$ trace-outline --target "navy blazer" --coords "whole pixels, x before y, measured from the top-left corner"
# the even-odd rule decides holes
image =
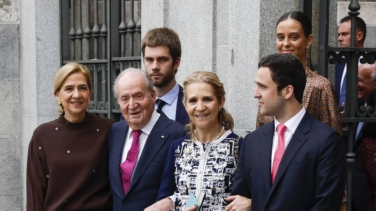
[[[342,77],[345,65],[345,62],[344,64],[336,63],[335,66],[335,96],[337,104],[337,105],[342,106],[339,103],[340,92],[341,82]]]
[[[126,121],[120,121],[112,125],[109,136],[109,175],[112,193],[113,195],[113,211],[143,210],[155,202],[157,197],[165,162],[169,148],[173,140],[175,140],[185,135],[184,126],[170,119],[166,115],[161,114],[147,139],[140,158],[134,171],[130,187],[128,193],[125,195],[123,191],[120,170],[121,159],[124,145],[129,126]]]
[[[185,124],[189,123],[189,118],[186,110],[183,103],[184,93],[184,92],[183,88],[179,85],[179,91],[177,104],[176,113],[175,121],[176,121],[184,125],[187,125]]]
[[[343,64],[337,63],[335,65],[335,95],[336,101],[338,106],[341,106],[339,101],[340,93],[341,81],[344,70],[346,63]],[[365,104],[364,103],[362,100],[358,99],[358,107],[359,107]],[[344,81],[344,83],[347,83],[347,81]]]
[[[271,183],[271,158],[272,144],[274,132],[274,121],[247,135],[241,149],[238,168],[234,180],[232,195],[241,195],[252,199],[252,210],[256,211],[269,210],[339,210],[341,205],[345,184],[345,155],[340,134],[330,127],[314,119],[306,112],[293,135],[281,161],[274,183]]]
[[[366,210],[370,199],[369,194],[369,186],[367,177],[365,172],[363,168],[361,157],[361,144],[364,137],[363,136],[363,127],[360,132],[358,137],[354,140],[353,149],[354,154],[355,152],[355,165],[353,165],[352,178],[352,210]]]

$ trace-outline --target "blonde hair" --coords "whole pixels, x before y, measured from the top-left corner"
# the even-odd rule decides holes
[[[197,71],[186,77],[183,83],[184,89],[184,95],[183,102],[185,106],[187,102],[186,87],[190,84],[197,82],[202,82],[206,83],[210,85],[214,88],[215,95],[217,99],[220,103],[225,96],[225,92],[223,84],[219,79],[217,75],[214,73],[206,71]],[[225,130],[233,130],[234,124],[233,117],[229,114],[225,108],[221,108],[218,114],[218,122],[223,126]],[[196,128],[196,127],[191,121],[186,125],[186,129],[187,133],[191,135],[191,140],[195,139],[195,136],[193,132]]]
[[[70,62],[61,67],[57,72],[55,76],[54,83],[54,94],[55,96],[57,92],[59,92],[67,77],[74,73],[79,73],[83,74],[86,79],[87,84],[90,91],[91,93],[92,89],[92,81],[90,73],[86,67],[86,66],[74,62]]]

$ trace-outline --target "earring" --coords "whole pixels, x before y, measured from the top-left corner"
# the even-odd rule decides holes
[[[306,71],[310,70],[311,62],[311,47],[310,45],[306,47]]]
[[[61,102],[57,102],[58,106],[58,114],[61,115],[64,113],[64,110]]]
[[[91,101],[89,100],[86,111],[89,111],[91,107],[91,103],[90,105]]]

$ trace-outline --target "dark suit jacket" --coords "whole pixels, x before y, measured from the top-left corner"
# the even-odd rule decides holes
[[[339,103],[340,91],[342,75],[344,70],[345,64],[336,63],[335,66],[335,94],[337,105],[342,106]]]
[[[286,149],[278,170],[274,184],[271,183],[271,158],[272,144],[274,132],[274,121],[247,135],[241,149],[239,163],[237,171],[235,175],[232,195],[241,195],[252,199],[252,211],[275,210],[339,210],[341,205],[345,184],[345,156],[343,147],[341,141],[341,136],[332,128],[312,118],[307,112],[298,126],[289,144]]]
[[[345,64],[341,64],[337,63],[335,65],[335,93],[336,101],[338,106],[341,106],[341,104],[339,104],[340,91],[342,75],[343,75]],[[365,104],[364,103],[362,100],[358,99],[358,107],[359,107]],[[344,83],[347,83],[345,80]]]
[[[168,150],[173,140],[177,139],[185,135],[184,126],[170,119],[163,114],[161,114],[150,134],[143,149],[141,156],[134,171],[130,188],[127,194],[124,196],[120,172],[120,164],[126,136],[129,127],[126,121],[120,121],[112,125],[109,136],[109,175],[111,187],[113,195],[113,211],[126,211],[131,210],[140,211],[154,203],[156,200],[161,182],[161,178],[163,173],[164,165],[168,152]]]
[[[175,121],[176,121],[184,125],[188,123],[189,123],[189,118],[185,108],[183,104],[184,92],[183,88],[179,85],[179,90],[177,106],[176,111],[176,116]]]
[[[353,166],[352,177],[352,210],[357,211],[363,211],[367,210],[367,208],[369,201],[369,186],[366,174],[363,168],[361,156],[361,145],[363,138],[364,140],[363,131],[363,127],[360,132],[358,137],[355,139],[353,147],[353,151],[355,154],[355,165]]]

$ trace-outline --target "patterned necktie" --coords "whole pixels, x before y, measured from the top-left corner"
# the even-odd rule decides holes
[[[120,165],[120,169],[121,173],[123,190],[125,195],[127,193],[131,183],[132,173],[136,164],[139,152],[139,140],[140,134],[143,132],[140,130],[133,130],[132,133],[133,137],[133,141],[131,147],[128,152],[126,160]]]
[[[157,105],[157,109],[156,109],[158,113],[161,113],[162,111],[163,106],[167,103],[161,99],[157,99],[156,102]]]
[[[274,180],[276,176],[276,174],[278,170],[279,165],[282,159],[283,155],[285,151],[285,146],[284,135],[286,130],[286,126],[282,124],[279,124],[277,127],[278,139],[278,146],[276,151],[274,155],[273,163],[272,168],[272,175],[271,173],[272,179],[272,183],[274,183]]]

